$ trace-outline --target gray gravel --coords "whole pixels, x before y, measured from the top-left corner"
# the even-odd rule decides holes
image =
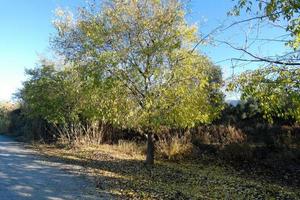
[[[59,163],[46,161],[34,151],[24,148],[23,144],[15,141],[8,137],[0,135],[0,200],[25,200],[29,199],[40,200],[64,200],[85,199],[89,200],[104,199],[112,199],[107,193],[96,193],[94,185],[91,180],[79,174],[80,166],[69,165],[69,166]]]

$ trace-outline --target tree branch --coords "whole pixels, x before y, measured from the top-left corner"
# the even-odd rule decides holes
[[[276,60],[274,60],[264,57],[260,57],[256,55],[255,55],[247,50],[243,48],[233,46],[233,45],[228,42],[224,41],[217,41],[219,42],[227,45],[233,49],[244,52],[245,53],[255,59],[234,59],[237,60],[244,61],[261,62],[267,62],[267,63],[283,65],[290,66],[295,66],[299,65],[300,67],[300,62],[288,62]]]

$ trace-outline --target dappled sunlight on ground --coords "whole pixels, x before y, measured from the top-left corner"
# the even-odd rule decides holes
[[[127,153],[120,149],[115,145],[99,145],[98,147],[88,148],[65,149],[47,145],[39,145],[35,147],[51,160],[59,160],[64,163],[84,166],[88,175],[97,178],[96,188],[100,191],[108,191],[123,199],[222,199],[226,198],[239,199],[268,199],[272,198],[287,199],[298,199],[300,196],[300,191],[298,186],[284,184],[278,180],[280,177],[271,178],[268,171],[264,171],[260,174],[250,168],[249,171],[241,171],[230,165],[226,165],[210,158],[204,158],[200,160],[171,162],[161,160],[156,162],[155,166],[151,168],[145,166],[142,159],[144,155],[136,155],[133,153]]]

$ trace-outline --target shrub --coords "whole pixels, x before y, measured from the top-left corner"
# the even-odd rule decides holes
[[[177,134],[174,136],[170,136],[166,137],[166,136],[160,138],[157,144],[157,152],[160,157],[165,158],[171,160],[176,160],[181,159],[188,155],[192,152],[193,148],[193,146],[191,142],[191,139],[189,134],[185,134],[185,135],[181,137]]]
[[[246,141],[246,134],[240,129],[234,126],[228,125],[212,125],[210,126],[201,126],[197,128],[192,130],[192,141],[195,145],[199,146],[203,144],[211,144],[220,145],[222,146],[234,143],[241,143],[245,141]]]
[[[10,103],[6,103],[0,102],[0,133],[7,133],[9,129],[10,121],[10,120],[9,116],[12,111],[16,108],[16,105]]]
[[[119,151],[129,155],[131,156],[138,155],[145,155],[146,151],[146,145],[143,143],[137,143],[133,141],[119,140],[118,145],[117,147]]]
[[[85,126],[79,123],[78,124],[74,124],[61,126],[56,126],[56,129],[59,134],[58,136],[59,138],[59,142],[66,145],[73,146],[77,147],[85,145],[98,145],[102,143],[103,139],[103,130],[101,125],[99,126],[98,124],[88,125]]]
[[[5,113],[1,113],[0,116],[0,133],[2,133],[7,132],[9,124],[9,121]]]

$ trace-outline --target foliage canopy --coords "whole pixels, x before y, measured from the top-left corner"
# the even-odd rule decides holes
[[[89,8],[82,8],[79,13],[77,19],[72,19],[71,14],[63,11],[59,11],[60,16],[55,24],[59,34],[53,40],[53,47],[70,62],[83,63],[83,65],[96,67],[100,81],[111,79],[121,84],[117,84],[125,94],[128,106],[123,112],[127,112],[125,121],[124,115],[116,116],[115,121],[126,126],[146,130],[158,130],[160,126],[177,127],[190,127],[198,123],[208,123],[218,116],[219,112],[222,108],[222,96],[218,89],[221,83],[220,69],[216,67],[204,56],[196,52],[192,52],[193,46],[197,40],[196,27],[187,25],[185,18],[184,5],[178,0],[158,1],[154,0],[148,1],[126,1],[115,0],[111,1],[104,1],[99,12],[94,4]],[[121,104],[117,103],[110,109],[118,111]]]

